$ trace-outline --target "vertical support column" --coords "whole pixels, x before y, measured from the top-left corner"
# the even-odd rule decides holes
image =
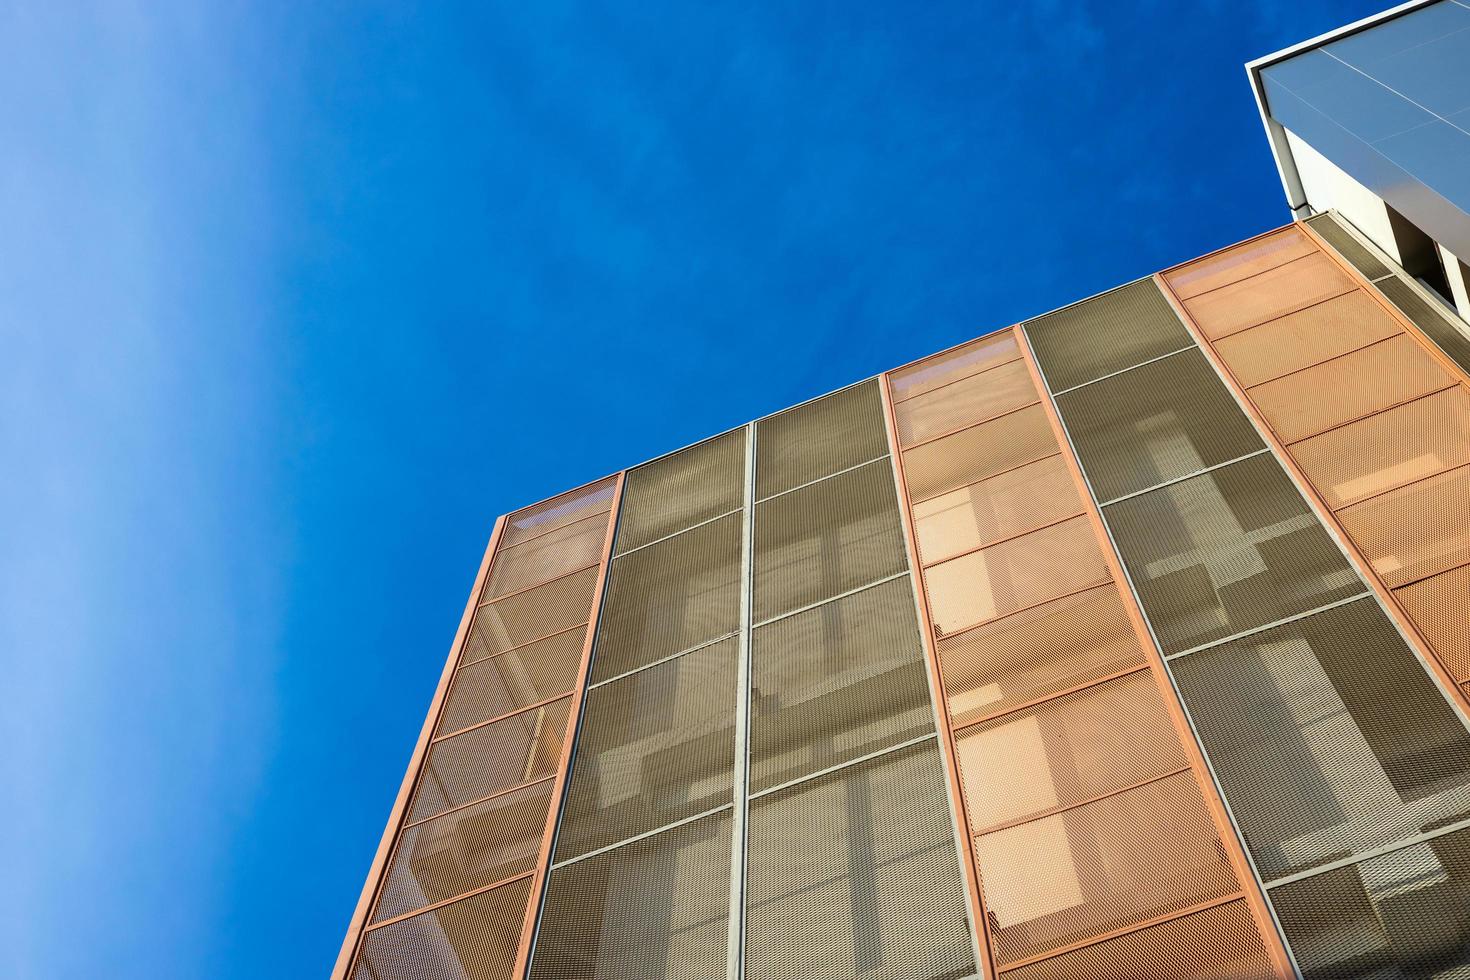
[[[753,421],[745,426],[744,502],[740,570],[740,628],[736,677],[735,737],[730,887],[727,980],[742,980],[744,973],[744,943],[746,858],[748,849],[747,819],[749,807],[750,727],[754,508],[757,426]]]
[[[506,524],[506,516],[502,515],[495,523],[476,576],[423,725],[348,928],[332,973],[332,980],[345,980],[361,933],[374,900],[417,779],[427,757],[431,738],[437,725],[468,632],[487,579],[492,559]]]
[[[527,975],[552,855],[561,808],[565,800],[568,778],[574,754],[581,713],[586,701],[592,655],[616,534],[626,476],[626,470],[616,475],[609,520],[600,555],[600,565],[594,589],[594,598],[584,641],[567,726],[567,733],[553,783],[552,804],[546,819],[532,882],[530,906],[523,927],[511,977],[523,977]]]
[[[936,647],[933,621],[921,575],[921,558],[917,548],[912,512],[912,502],[904,472],[890,373],[882,375],[881,393],[889,450],[897,491],[906,552],[911,570],[910,579],[917,611],[941,753],[947,778],[951,817],[957,832],[957,856],[963,873],[968,901],[967,913],[976,960],[984,980],[994,980],[996,974],[988,931],[988,918],[977,875],[973,844],[974,837],[964,803],[957,764],[952,720]]]
[[[1086,489],[1085,508],[1098,540],[1107,542],[1102,552],[1121,594],[1123,605],[1140,646],[1146,654],[1168,715],[1183,745],[1198,786],[1232,868],[1240,883],[1259,933],[1277,976],[1289,979],[1299,974],[1283,941],[1272,910],[1265,897],[1256,868],[1244,846],[1210,764],[1203,753],[1150,624],[1138,601],[1136,588],[1120,558],[1112,534],[1102,516],[1097,495],[1081,467],[1071,437],[1060,416],[1055,399],[1038,366],[1036,356],[1023,327],[1015,327],[1028,371],[1038,391],[1044,394],[1043,405],[1053,432],[1062,446],[1068,467],[1078,485]]]

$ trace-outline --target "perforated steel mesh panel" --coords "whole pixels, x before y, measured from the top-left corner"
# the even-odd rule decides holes
[[[953,724],[960,725],[1024,704],[1043,696],[1143,664],[1145,655],[1136,638],[1115,585],[1109,584],[1049,602],[1001,620],[940,640],[938,649]]]
[[[759,622],[906,570],[907,561],[892,469],[889,460],[883,459],[757,504],[754,531],[754,618]]]
[[[1364,586],[1273,457],[1259,456],[1105,507],[1117,545],[1164,651],[1175,652],[1275,621],[1363,591]]]
[[[1460,831],[1272,890],[1272,900],[1305,977],[1309,980],[1348,977],[1401,978],[1456,978],[1470,974],[1470,833]]]
[[[735,678],[737,641],[730,638],[589,690],[585,704],[576,755],[557,844],[557,860],[565,860],[730,802],[734,749]]]
[[[1331,509],[1335,509],[1470,462],[1470,393],[1457,386],[1295,444],[1292,456]]]
[[[713,815],[551,871],[529,976],[534,980],[722,980],[726,975],[731,829],[729,813]]]
[[[1036,391],[1025,362],[1016,360],[896,404],[895,412],[900,445],[906,446],[951,432],[968,424],[999,415],[1037,401]]]
[[[1251,398],[1283,441],[1290,443],[1445,387],[1451,382],[1447,374],[1418,344],[1403,334],[1251,389]]]
[[[1002,965],[1031,957],[1135,923],[1181,911],[1236,891],[1239,886],[1220,848],[1217,837],[1192,774],[1182,773],[1054,815],[976,837],[975,854],[991,917],[997,962]]]
[[[566,698],[433,743],[421,775],[408,818],[411,823],[508,788],[553,774],[558,765],[567,727],[570,698]]]
[[[924,575],[935,632],[941,637],[1037,603],[1110,581],[1111,576],[1089,520],[1084,515],[928,568]]]
[[[910,499],[921,502],[1036,460],[1055,454],[1060,450],[1044,410],[1039,404],[902,452]]]
[[[1241,830],[1266,881],[1388,843],[1470,813],[1470,735],[1374,601],[1365,599],[1173,661],[1173,672]]]
[[[594,683],[734,632],[739,626],[739,586],[742,516],[738,512],[613,560],[599,623],[592,672]]]
[[[1389,273],[1390,269],[1341,226],[1335,215],[1323,213],[1307,219],[1305,223],[1320,236],[1343,258],[1369,280],[1377,279]]]
[[[1410,284],[1397,276],[1379,281],[1375,286],[1400,312],[1464,370],[1470,371],[1470,340],[1461,330],[1451,323],[1449,314],[1433,307],[1431,303],[1418,294]]]
[[[1186,267],[1168,275],[1171,287],[1181,299],[1188,299],[1213,290],[1260,274],[1315,252],[1316,248],[1305,235],[1295,228],[1288,229],[1227,249],[1191,263]]]
[[[1020,357],[1020,351],[1013,331],[1007,329],[990,336],[981,338],[949,352],[934,356],[893,372],[888,376],[895,400],[900,401],[911,398],[957,380]]]
[[[599,513],[610,512],[616,487],[616,477],[610,477],[597,483],[562,494],[508,515],[499,547],[506,548]]]
[[[1050,389],[1055,393],[1192,345],[1189,334],[1153,281],[1144,279],[1026,323],[1025,330]]]
[[[1151,672],[1145,670],[1042,702],[1034,707],[962,729],[956,736],[956,748],[972,830],[979,832],[1093,798],[1187,766],[1187,762]]]
[[[746,975],[754,980],[795,977],[924,980],[968,977],[977,972],[968,931],[966,902],[945,791],[943,766],[935,743],[926,741],[753,800],[750,811],[747,908]]]
[[[632,470],[627,475],[620,512],[615,553],[625,552],[741,507],[743,494],[745,446],[745,431],[742,427]]]
[[[1104,502],[1262,449],[1264,444],[1200,350],[1190,350],[1057,397],[1057,406],[1096,494]]]
[[[509,594],[550,580],[579,569],[598,564],[601,558],[607,531],[608,515],[599,514],[558,529],[513,547],[498,549],[492,566],[484,595],[488,598]]]
[[[461,657],[461,665],[467,665],[589,621],[599,569],[593,567],[478,608]]]
[[[756,495],[759,499],[793,488],[888,453],[886,427],[877,380],[871,380],[760,421],[757,425]]]
[[[435,734],[441,736],[568,692],[575,686],[585,639],[585,629],[573,629],[492,658],[476,662],[460,669],[454,677]]]
[[[1402,328],[1369,297],[1359,289],[1214,342],[1214,348],[1227,363],[1241,385],[1248,387],[1275,379],[1399,334]]]
[[[1470,469],[1460,468],[1427,478],[1343,510],[1338,514],[1344,528],[1388,586],[1398,587],[1470,562]]]
[[[533,870],[538,854],[552,796],[552,781],[546,780],[405,828],[389,867],[373,920],[382,921]]]
[[[911,583],[903,577],[754,630],[752,660],[751,791],[759,791],[906,741],[935,729]]]
[[[1036,529],[1083,512],[1083,504],[1066,460],[1058,454],[915,505],[913,509],[914,529],[921,561],[930,564],[996,541]]]
[[[1463,566],[1395,591],[1396,596],[1409,616],[1431,645],[1455,680],[1461,682],[1470,681],[1470,566]]]
[[[511,980],[531,882],[529,877],[423,914],[371,931],[366,935],[353,976],[354,980]]]
[[[1182,302],[1205,336],[1215,340],[1348,292],[1354,286],[1348,277],[1324,254],[1314,253],[1238,282]]]
[[[1274,980],[1278,977],[1244,900],[1216,906],[1148,928],[1006,972],[1006,980],[1213,980]]]

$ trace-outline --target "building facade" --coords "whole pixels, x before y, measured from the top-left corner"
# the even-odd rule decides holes
[[[1432,285],[1325,197],[1304,199],[1293,224],[859,383],[500,518],[336,969],[341,980],[749,980],[753,979],[1470,978],[1470,329]],[[1270,96],[1267,120],[1300,145],[1315,137],[1276,93],[1281,57],[1251,66]],[[1415,16],[1462,17],[1447,0],[1410,6],[1372,30]]]

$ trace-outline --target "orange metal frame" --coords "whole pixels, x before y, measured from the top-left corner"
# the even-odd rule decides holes
[[[333,980],[346,980],[368,915],[383,879],[389,857],[393,850],[413,790],[427,757],[434,730],[437,726],[481,593],[487,580],[492,560],[503,534],[507,518],[503,516],[496,521],[477,573],[476,577],[418,739],[347,931],[332,973]]]
[[[1376,595],[1402,634],[1407,637],[1460,711],[1470,716],[1470,699],[1395,596],[1344,528],[1334,513],[1228,365],[1205,336],[1165,278],[1168,273],[1290,228],[1301,228],[1316,247],[1342,271],[1442,366],[1457,383],[1470,388],[1470,378],[1391,305],[1378,291],[1306,225],[1300,222],[1278,228],[1154,274],[1154,279],[1172,307],[1276,457],[1284,465],[1320,521],[1330,530],[1351,564]]]

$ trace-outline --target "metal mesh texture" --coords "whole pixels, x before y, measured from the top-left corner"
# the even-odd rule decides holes
[[[1206,338],[1215,340],[1268,321],[1297,311],[1350,291],[1354,285],[1331,259],[1317,251],[1307,256],[1191,299],[1181,301]]]
[[[1460,831],[1274,889],[1270,896],[1306,980],[1325,980],[1348,977],[1383,978],[1456,978],[1470,974],[1470,832]]]
[[[1361,290],[1357,290],[1219,340],[1212,344],[1242,386],[1249,387],[1273,380],[1399,334],[1401,327]]]
[[[372,921],[382,921],[533,870],[537,860],[551,800],[552,782],[546,780],[408,827],[402,832]]]
[[[932,739],[752,800],[749,821],[746,975],[753,980],[795,977],[876,980],[945,980],[970,977],[977,971],[966,916],[966,900],[949,811],[943,764]]]
[[[1254,628],[1363,592],[1363,584],[1276,461],[1271,456],[1257,456],[1104,508],[1117,545],[1164,652],[1175,652]]]
[[[1064,597],[939,641],[938,647],[941,669],[949,702],[951,722],[957,726],[1013,708],[1044,696],[1144,664],[1144,656],[1115,585],[1111,583]]]
[[[1152,279],[1138,281],[1026,323],[1024,328],[1051,391],[1059,392],[1192,345],[1192,339]]]
[[[1324,213],[1306,219],[1305,223],[1324,240],[1345,260],[1367,279],[1372,280],[1388,274],[1391,270],[1377,258],[1344,227],[1336,215]]]
[[[906,570],[907,560],[892,468],[887,458],[756,504],[754,534],[754,616],[757,623]]]
[[[1020,353],[1014,332],[1010,328],[995,334],[978,339],[954,350],[927,358],[891,373],[889,379],[895,400],[900,402],[1006,362],[1019,359]]]
[[[756,496],[759,500],[887,454],[889,448],[878,380],[864,382],[757,422]]]
[[[1470,463],[1470,393],[1457,386],[1300,442],[1292,448],[1293,459],[1333,510],[1450,469]]]
[[[1172,661],[1173,674],[1241,831],[1266,882],[1376,847],[1470,814],[1470,735],[1376,603],[1366,598]]]
[[[620,510],[615,555],[636,548],[741,507],[744,487],[745,431],[742,427],[648,464],[630,470],[627,475]]]
[[[1444,370],[1412,339],[1403,334],[1249,390],[1251,398],[1284,443],[1291,443],[1443,388],[1452,383]]]
[[[461,667],[589,621],[599,570],[593,567],[478,608],[461,656]]]
[[[1037,401],[1037,394],[1025,361],[1016,360],[899,403],[894,407],[900,445],[905,446],[946,434],[969,424],[1006,413]]]
[[[1036,405],[902,452],[905,478],[912,500],[920,502],[1057,453],[1059,448],[1044,408]]]
[[[1083,512],[1083,504],[1065,457],[1058,454],[914,505],[913,516],[920,561],[929,564],[1048,525]]]
[[[616,487],[616,477],[610,477],[594,484],[561,494],[548,500],[523,509],[508,516],[499,547],[506,548],[597,514],[610,511]]]
[[[941,637],[1041,602],[1107,582],[1112,577],[1087,516],[1081,516],[928,568],[924,576],[935,633]]]
[[[1470,563],[1470,470],[1463,467],[1433,476],[1342,510],[1338,515],[1343,527],[1390,589]]]
[[[529,974],[531,980],[722,980],[726,975],[731,829],[729,812],[706,817],[551,871]]]
[[[511,980],[531,886],[529,877],[423,914],[366,933],[352,980]]]
[[[1005,972],[1006,980],[1220,980],[1277,980],[1277,975],[1245,901],[1238,900],[1166,921],[1151,927]]]
[[[608,514],[600,514],[546,533],[516,546],[498,548],[484,594],[488,598],[510,594],[600,562],[607,530]]]
[[[459,670],[453,679],[434,735],[442,736],[571,691],[576,684],[585,638],[585,629],[572,629],[495,657],[473,663]]]
[[[1239,890],[1193,776],[1185,772],[1054,815],[976,837],[975,854],[986,897],[997,963],[1002,966],[1135,924],[1179,912]]]
[[[1229,248],[1193,262],[1167,276],[1171,287],[1181,299],[1187,299],[1254,276],[1316,252],[1316,246],[1296,228],[1286,228],[1276,233]]]
[[[559,763],[567,727],[571,698],[565,698],[433,743],[419,779],[408,821],[417,821],[501,791],[554,773]]]
[[[1470,338],[1458,327],[1451,322],[1450,314],[1435,307],[1398,275],[1393,278],[1380,280],[1375,286],[1400,312],[1449,357],[1465,371],[1470,372]]]
[[[1185,767],[1188,763],[1150,670],[1145,670],[1051,699],[1033,707],[963,729],[956,737],[956,753],[971,827],[976,833],[1078,803]]]
[[[1263,442],[1202,353],[1196,348],[1057,397],[1057,408],[1065,421],[1080,460],[1099,499],[1104,502],[1234,459],[1264,447]]]
[[[739,628],[742,513],[735,513],[611,561],[607,590],[600,613],[592,675],[595,683],[735,632]]]
[[[1470,681],[1470,611],[1470,566],[1463,566],[1395,591],[1395,595],[1408,615],[1438,655],[1445,667],[1458,682]]]
[[[907,741],[935,730],[911,582],[902,577],[756,629],[752,639],[752,708],[750,746],[752,791],[763,790]]]
[[[734,749],[735,676],[738,645],[733,637],[589,690],[583,712],[576,754],[557,843],[557,860],[566,860],[731,802]]]

